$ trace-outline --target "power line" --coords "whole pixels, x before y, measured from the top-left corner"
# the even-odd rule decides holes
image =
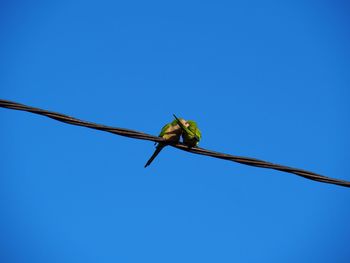
[[[232,155],[213,151],[198,147],[190,148],[181,143],[172,144],[171,142],[170,146],[189,152],[196,154],[203,155],[226,160],[257,167],[277,170],[298,175],[311,180],[332,184],[338,185],[346,187],[350,187],[350,182],[324,176],[308,171],[290,167],[272,163],[252,158]],[[147,140],[157,142],[166,142],[163,138],[151,135],[141,132],[133,130],[102,125],[77,119],[63,114],[41,109],[6,100],[0,100],[0,107],[30,112],[41,115],[63,122],[70,124],[108,132],[119,135],[136,139]]]

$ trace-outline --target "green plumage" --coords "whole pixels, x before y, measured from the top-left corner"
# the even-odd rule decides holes
[[[188,131],[183,131],[182,135],[183,141],[184,144],[190,147],[194,147],[198,145],[198,144],[201,139],[201,133],[198,127],[196,122],[190,120],[186,122],[190,125],[187,128]]]
[[[198,144],[201,139],[201,133],[196,122],[191,120],[186,121],[185,125],[182,123],[181,123],[179,119],[174,115],[174,116],[182,130],[182,135],[183,143],[188,146],[190,147],[194,147],[198,145]]]
[[[189,147],[196,147],[201,139],[201,133],[198,127],[196,122],[190,120],[186,121],[183,119],[177,118],[174,114],[175,120],[170,123],[166,124],[161,130],[159,136],[165,139],[167,143],[154,143],[157,145],[155,151],[145,165],[145,167],[149,166],[165,146],[169,143],[175,143],[179,142],[181,135],[183,140],[183,143]]]
[[[175,119],[175,120],[170,123],[166,124],[161,130],[159,137],[163,137],[166,141],[171,142],[179,142],[182,131],[179,125],[178,124],[178,120]],[[156,149],[152,156],[150,158],[145,165],[145,168],[150,165],[160,152],[166,145],[165,143],[154,143],[157,144]],[[184,121],[183,119],[180,120]]]

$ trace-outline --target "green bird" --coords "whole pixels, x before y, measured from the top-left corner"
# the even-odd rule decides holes
[[[187,127],[188,125],[184,119],[180,118],[180,119],[176,118],[175,120],[170,123],[166,124],[161,130],[159,137],[163,138],[168,142],[174,143],[179,142],[181,134],[182,134],[182,129],[179,125],[180,122],[182,126]],[[166,145],[166,143],[154,143],[157,144],[156,149],[152,156],[150,158],[145,165],[145,168],[151,164],[152,162],[160,152]]]
[[[182,130],[182,135],[183,143],[189,147],[196,147],[198,144],[201,138],[201,133],[196,122],[191,120],[186,121],[187,126],[180,122],[180,121],[174,114],[175,119],[177,120]]]

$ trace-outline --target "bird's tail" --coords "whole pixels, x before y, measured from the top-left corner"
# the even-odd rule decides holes
[[[165,146],[166,145],[158,144],[158,146],[156,148],[155,152],[153,154],[147,162],[144,167],[147,168],[145,167],[149,166],[152,162],[157,156],[160,152]]]

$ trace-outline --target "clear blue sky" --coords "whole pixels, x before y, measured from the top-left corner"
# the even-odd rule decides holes
[[[198,122],[203,134],[202,147],[237,155],[248,156],[309,170],[332,177],[350,180],[349,167],[350,24],[349,5],[342,1],[294,1],[1,1],[0,9],[0,97],[26,104],[63,113],[94,122],[133,129],[157,135],[163,124],[170,121],[173,113]],[[350,263],[350,189],[310,181],[294,175],[246,166],[184,152],[168,147],[148,169],[142,168],[154,149],[152,142],[135,140],[65,124],[33,114],[0,108],[0,261],[5,263],[90,262],[225,262],[259,263],[290,262]]]

